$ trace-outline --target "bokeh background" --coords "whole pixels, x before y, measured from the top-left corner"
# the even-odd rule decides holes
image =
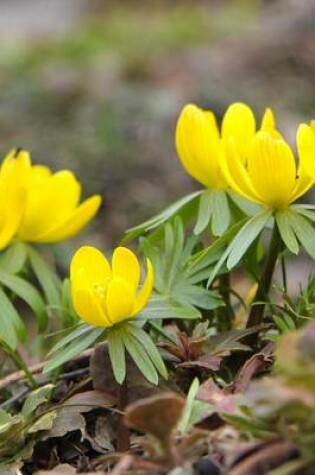
[[[85,196],[100,192],[104,197],[104,207],[95,223],[67,247],[69,253],[79,243],[92,242],[108,248],[117,244],[125,229],[149,217],[171,202],[198,187],[181,168],[174,147],[174,128],[179,111],[186,102],[195,102],[203,107],[213,109],[220,117],[230,102],[242,100],[248,102],[260,116],[268,104],[276,111],[281,129],[293,144],[297,123],[315,118],[315,2],[311,0],[193,0],[189,1],[163,0],[105,0],[0,0],[0,145],[2,157],[12,146],[21,146],[31,151],[34,162],[48,164],[55,169],[72,168],[83,183]]]

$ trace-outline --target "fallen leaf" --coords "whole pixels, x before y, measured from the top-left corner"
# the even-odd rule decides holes
[[[222,360],[222,358],[217,356],[205,355],[196,360],[183,362],[184,363],[180,363],[176,366],[183,368],[198,368],[207,369],[213,371],[217,371],[220,369],[220,365]]]
[[[77,473],[75,468],[68,464],[61,464],[57,466],[52,470],[41,470],[34,473],[34,475],[74,475]]]
[[[271,356],[273,352],[274,348],[274,344],[270,342],[258,353],[255,354],[247,360],[238,373],[231,387],[231,392],[238,393],[243,392],[247,389],[250,382],[253,376],[259,372],[265,369],[271,362]]]
[[[159,441],[164,453],[166,457],[172,457],[172,434],[182,417],[185,405],[185,399],[175,393],[163,393],[161,394],[152,396],[130,404],[126,409],[126,413],[124,419],[124,423],[128,426],[145,433],[151,434]]]

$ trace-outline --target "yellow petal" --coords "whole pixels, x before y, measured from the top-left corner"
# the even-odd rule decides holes
[[[103,309],[95,295],[90,291],[86,289],[78,289],[72,288],[72,294],[73,306],[78,314],[83,320],[89,324],[96,326],[108,327],[112,325]]]
[[[220,174],[219,160],[221,147],[218,130],[214,114],[210,111],[204,111],[194,105],[190,104],[185,106],[181,113],[176,126],[176,146],[178,155],[186,171],[194,178],[205,186],[211,188],[222,187],[226,186]]]
[[[249,147],[254,136],[256,128],[255,117],[250,107],[243,103],[234,103],[228,107],[223,119],[222,126],[222,138],[227,143],[230,138],[234,138],[237,151],[242,160],[245,161],[247,157]]]
[[[140,274],[140,266],[137,258],[134,253],[130,250],[124,247],[119,247],[114,250],[112,261],[112,265],[113,277],[116,278],[116,277],[125,280],[129,284],[133,292],[136,291],[139,284]]]
[[[111,271],[109,263],[103,254],[96,248],[89,246],[85,246],[77,250],[72,259],[70,267],[70,274],[71,288],[74,307],[81,318],[93,325],[106,326],[113,325],[106,312],[105,300],[106,296],[106,289],[111,276]]]
[[[52,173],[49,167],[41,165],[36,165],[31,167],[31,175],[30,179],[32,183],[33,184],[29,186],[35,186],[42,183],[44,179],[46,184],[46,179],[52,176]]]
[[[265,111],[262,121],[260,130],[268,133],[275,139],[283,139],[282,135],[280,133],[276,128],[276,124],[275,117],[272,110],[268,107]]]
[[[13,174],[17,177],[18,176],[22,177],[22,172],[26,172],[30,168],[31,164],[30,155],[26,150],[20,149],[12,149],[7,155],[2,163],[0,171],[0,175],[1,179]],[[24,180],[27,178],[24,174]]]
[[[248,173],[254,188],[263,199],[263,203],[269,207],[279,209],[289,204],[296,180],[296,169],[295,160],[291,149],[285,141],[280,139],[275,139],[268,133],[261,131],[256,134],[248,161]]]
[[[301,168],[307,173],[312,180],[315,180],[315,134],[312,128],[305,124],[301,124],[298,129],[297,134],[297,145]]]
[[[109,283],[107,288],[106,301],[107,314],[111,321],[115,324],[120,322],[131,317],[133,313],[135,306],[135,296],[129,284],[125,281],[117,278],[113,278]]]
[[[1,210],[3,214],[2,214],[1,218],[0,239],[0,250],[4,249],[10,242],[13,238],[19,226],[22,219],[23,215],[25,200],[25,191],[19,187],[11,196],[7,196],[7,198],[9,205],[7,208]]]
[[[47,177],[42,172],[40,181],[38,172],[37,175],[37,183],[30,181],[28,189],[28,198],[26,214],[20,229],[20,237],[24,240],[37,241],[38,237],[49,232],[62,224],[65,220],[69,219],[77,205],[80,198],[81,190],[80,184],[76,179],[72,172],[64,170]]]
[[[296,184],[292,192],[290,200],[290,203],[297,200],[297,199],[305,194],[314,184],[314,180],[309,177],[305,172],[301,170],[300,172],[298,171],[297,175]]]
[[[10,195],[15,193],[18,188],[25,190],[31,167],[30,159],[29,155],[26,151],[20,152],[15,159],[14,151],[11,151],[7,156],[4,161],[1,167],[0,174],[0,201],[1,215],[3,206],[7,208]]]
[[[79,206],[78,206],[68,218],[57,226],[46,231],[43,229],[42,233],[39,233],[33,237],[30,236],[30,240],[43,243],[63,241],[72,237],[79,233],[94,217],[99,209],[101,204],[101,197],[98,195],[94,195],[86,200]]]
[[[29,154],[25,151],[11,151],[7,156],[2,164],[0,172],[0,249],[5,248],[14,237],[21,222],[25,209],[26,186],[25,186],[30,168],[30,159]]]
[[[261,126],[261,130],[269,132],[272,130],[274,130],[276,127],[275,117],[273,112],[270,108],[266,108],[266,109],[263,116]]]
[[[234,138],[230,138],[227,144],[227,152],[226,156],[222,162],[222,171],[226,179],[230,186],[235,192],[244,197],[248,199],[257,203],[262,203],[262,197],[257,193],[252,184],[247,171],[236,149]]]
[[[304,124],[301,124],[298,129],[297,134],[297,145],[299,157],[299,166],[298,168],[295,187],[292,193],[291,202],[296,200],[303,195],[314,185],[315,177],[315,133],[313,133],[312,127],[309,127]],[[309,173],[309,168],[311,172],[313,167],[313,177],[311,173]]]
[[[134,315],[144,308],[152,292],[153,287],[154,283],[154,272],[153,267],[151,261],[148,259],[146,260],[147,264],[147,273],[146,278],[141,289],[138,294],[136,298],[136,305],[133,314]]]
[[[111,278],[112,274],[110,266],[106,258],[103,253],[96,248],[91,246],[83,246],[77,250],[73,257],[71,261],[70,270],[70,277],[72,281],[75,281],[81,269],[83,269],[86,277],[90,283],[91,282],[97,285],[103,285]]]

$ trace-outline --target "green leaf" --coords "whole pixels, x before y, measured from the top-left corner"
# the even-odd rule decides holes
[[[293,320],[289,315],[285,313],[283,316],[283,318],[286,324],[289,331],[293,331],[297,328],[294,321]]]
[[[53,426],[54,420],[57,416],[57,411],[49,411],[51,412],[47,412],[37,419],[34,423],[30,425],[27,431],[29,435],[30,434],[35,433],[39,431],[46,431],[50,430]]]
[[[247,336],[258,332],[263,326],[255,326],[250,328],[244,329],[235,329],[215,335],[210,336],[208,340],[206,345],[207,351],[213,355],[221,354],[221,353],[226,351],[243,350],[251,350],[248,346],[239,343],[239,339],[240,340]]]
[[[120,326],[120,333],[122,337],[124,346],[139,369],[146,378],[149,381],[156,386],[158,383],[158,375],[156,369],[144,348],[132,334],[125,330],[123,326]]]
[[[190,276],[188,272],[187,283],[192,284],[198,284],[204,281],[207,281],[211,272],[213,268],[214,267],[210,267],[199,271],[200,272],[193,273],[195,274],[191,275]],[[223,252],[219,252],[214,262],[218,262]]]
[[[124,242],[130,241],[131,240],[143,233],[153,229],[159,226],[171,218],[185,207],[192,204],[200,195],[203,191],[202,190],[190,194],[182,198],[171,205],[157,215],[153,217],[141,224],[135,227],[131,228],[126,231],[126,236]]]
[[[43,290],[46,297],[47,301],[50,305],[61,305],[61,281],[48,265],[38,252],[32,247],[28,245],[27,250],[28,254],[32,268],[37,278],[39,283]]]
[[[190,256],[192,251],[198,242],[199,238],[193,235],[185,241],[185,235],[182,220],[177,216],[172,222],[168,223],[164,226],[165,246],[164,252],[157,247],[152,245],[149,238],[141,239],[141,247],[146,256],[150,258],[153,264],[155,272],[155,288],[160,295],[168,296],[171,300],[174,288],[185,284],[190,277],[190,275],[187,262]]]
[[[187,267],[187,262],[190,258],[194,250],[198,244],[200,240],[200,238],[194,234],[190,234],[186,239],[183,250],[181,256],[181,260],[184,264],[185,262],[185,267]]]
[[[161,257],[161,250],[157,247],[152,245],[148,238],[140,238],[140,249],[144,252],[145,256],[149,258],[153,264],[154,272],[154,287],[159,293],[163,292],[165,286],[163,265]]]
[[[26,329],[22,321],[15,308],[1,287],[0,288],[0,338],[10,349],[15,350],[17,345],[17,335],[23,338],[26,333]]]
[[[26,247],[24,243],[18,242],[14,242],[1,254],[0,259],[0,268],[7,272],[14,274],[19,273],[23,269],[27,256]]]
[[[287,248],[294,254],[298,254],[299,250],[299,245],[294,232],[291,221],[291,214],[290,210],[286,210],[282,211],[278,211],[275,215],[275,217],[281,237]]]
[[[315,211],[314,213],[315,206],[313,205],[306,205],[300,204],[302,205],[292,205],[290,206],[290,210],[293,210],[298,212],[299,214],[304,216],[310,220],[314,222],[315,222]]]
[[[60,349],[60,351],[54,352],[54,356],[45,364],[43,372],[48,372],[53,370],[81,353],[91,346],[94,342],[104,334],[105,330],[104,328],[97,328],[91,327],[89,332],[85,333],[71,341],[71,343],[64,348]]]
[[[71,279],[67,278],[62,282],[61,289],[61,310],[63,314],[63,320],[68,323],[70,324],[68,325],[74,324],[79,321],[79,318],[74,308],[73,303],[71,288],[70,280]]]
[[[194,230],[194,234],[199,234],[205,230],[211,219],[211,228],[213,235],[218,236],[222,235],[222,233],[226,231],[230,221],[230,211],[226,191],[222,190],[207,190],[202,193],[200,199],[197,220]]]
[[[201,195],[199,202],[198,212],[197,215],[197,220],[193,232],[197,235],[201,233],[205,230],[209,223],[211,218],[213,207],[212,198],[213,192],[209,190],[205,190]]]
[[[20,415],[17,415],[13,416],[2,409],[0,409],[0,434],[2,434],[6,432],[12,425],[16,425],[17,424],[21,421]]]
[[[75,327],[71,329],[66,329],[68,330],[66,336],[59,340],[50,350],[47,355],[47,356],[51,356],[52,355],[67,345],[67,344],[76,339],[91,331],[91,326],[87,324],[80,324],[75,326]]]
[[[45,329],[47,325],[47,315],[44,303],[39,293],[36,288],[26,281],[20,277],[7,273],[9,272],[0,271],[0,283],[9,289],[28,304],[31,308],[36,316],[38,321],[39,327],[41,331]]]
[[[163,378],[168,379],[168,373],[160,354],[157,348],[148,334],[142,329],[135,326],[131,323],[127,326],[126,330],[132,334],[138,341],[142,345],[148,356],[151,360],[157,370]]]
[[[291,210],[290,219],[291,225],[298,239],[305,249],[310,255],[315,260],[315,231],[313,227],[308,220],[296,211],[292,212]]]
[[[273,319],[278,328],[283,332],[287,332],[288,330],[287,326],[285,322],[281,316],[277,315],[273,315]]]
[[[227,192],[227,193],[231,199],[241,211],[247,215],[251,216],[255,216],[256,215],[262,211],[262,206],[254,203],[241,196],[232,190],[230,188]]]
[[[191,415],[193,411],[193,407],[195,400],[197,394],[200,387],[200,383],[198,379],[199,378],[195,378],[191,384],[186,398],[186,402],[183,414],[180,422],[178,426],[178,430],[183,434],[187,432],[190,426],[189,422],[191,418]]]
[[[195,306],[203,309],[212,310],[221,306],[225,306],[219,293],[215,291],[209,290],[200,286],[188,284],[183,285],[179,285],[177,290],[176,288],[172,293],[172,297],[177,301],[184,305]]]
[[[193,319],[200,318],[201,316],[200,312],[193,307],[180,305],[179,303],[173,301],[168,297],[153,294],[150,299],[146,307],[134,317],[136,320],[161,319]]]
[[[183,225],[179,217],[175,218],[173,226],[169,223],[166,224],[165,229],[165,248],[164,271],[164,277],[166,281],[166,289],[170,290],[173,284],[176,279],[176,275],[181,269],[181,255],[183,250],[184,244],[184,232]]]
[[[121,336],[119,331],[119,327],[117,328],[113,327],[108,330],[107,337],[109,355],[111,362],[113,371],[116,381],[121,385],[125,379],[126,375],[125,346],[124,348],[123,340]]]
[[[231,216],[230,215],[230,210],[226,192],[223,190],[215,190],[212,195],[212,206],[213,212],[211,229],[214,236],[221,236],[227,229],[229,225]]]
[[[199,273],[203,271],[216,262],[218,262],[214,269],[211,270],[211,275],[214,275],[213,278],[222,265],[225,259],[223,256],[225,254],[224,249],[227,244],[235,235],[243,225],[247,222],[248,218],[246,218],[239,222],[234,225],[225,233],[220,237],[214,241],[211,245],[199,252],[191,256],[189,261],[188,270],[190,278],[194,275]]]
[[[47,401],[51,393],[54,386],[53,384],[47,384],[47,385],[39,388],[31,392],[27,397],[24,403],[21,411],[21,415],[27,420],[31,417],[36,409],[42,404]]]
[[[247,222],[238,233],[230,244],[229,249],[227,264],[228,269],[230,269],[236,265],[240,260],[246,252],[247,250],[261,232],[272,215],[272,210],[266,210],[261,213],[249,219]]]

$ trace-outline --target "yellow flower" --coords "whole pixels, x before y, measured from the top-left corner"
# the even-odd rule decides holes
[[[27,152],[23,151],[17,153],[17,158],[13,158],[14,152],[10,154],[10,160],[19,161],[22,155],[27,158],[29,164],[27,172],[24,175],[24,186],[26,190],[25,202],[23,212],[23,217],[19,224],[17,232],[18,238],[24,241],[45,243],[62,241],[70,238],[77,234],[94,217],[100,206],[101,202],[100,196],[95,195],[87,199],[83,203],[79,204],[81,193],[81,186],[72,172],[68,170],[64,170],[54,173],[46,166],[36,165],[32,166]]]
[[[300,152],[303,156],[303,160],[305,172],[315,181],[315,121],[312,121],[310,125],[302,124],[299,126],[297,134],[297,140],[298,148]]]
[[[194,105],[189,104],[184,107],[177,122],[175,137],[177,152],[182,163],[187,172],[194,178],[205,186],[211,189],[226,189],[228,185],[221,169],[221,164],[224,158],[226,151],[226,144],[232,136],[235,142],[235,145],[241,156],[247,155],[249,147],[254,136],[256,128],[255,118],[251,109],[246,104],[240,103],[234,103],[227,110],[222,121],[221,136],[219,132],[213,112],[203,110]],[[271,111],[268,108],[263,118],[262,127],[268,129],[274,127],[274,119]]]
[[[2,164],[0,170],[0,250],[4,249],[11,241],[16,233],[22,219],[25,208],[26,189],[25,182],[25,176],[27,176],[30,166],[30,162],[28,154],[24,152],[17,153],[11,152],[5,159]]]
[[[147,275],[142,288],[138,290],[140,275],[140,266],[137,258],[132,251],[124,247],[117,247],[113,253],[111,265],[100,251],[94,247],[84,246],[76,252],[72,260],[70,270],[71,289],[74,307],[81,318],[88,323],[95,326],[108,327],[132,317],[140,311],[146,304],[152,291],[154,278],[151,261],[147,258]]]
[[[306,155],[303,150],[303,140],[298,140],[299,166],[297,167],[293,153],[290,147],[276,130],[267,128],[257,132],[246,155],[241,156],[239,149],[233,138],[229,139],[227,146],[227,154],[222,166],[227,181],[233,190],[251,201],[261,204],[270,209],[276,210],[283,209],[307,192],[315,182],[305,171]]]

